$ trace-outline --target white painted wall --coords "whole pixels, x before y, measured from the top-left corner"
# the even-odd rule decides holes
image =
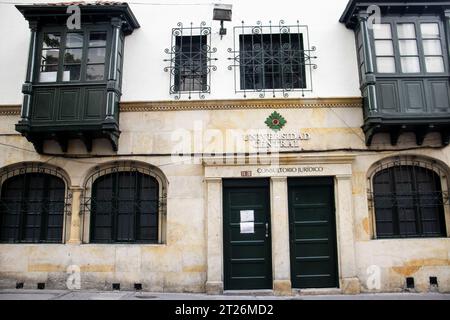
[[[281,18],[288,24],[295,24],[297,20],[309,26],[311,45],[317,47],[317,70],[313,70],[313,92],[307,92],[305,97],[339,97],[360,96],[356,54],[353,32],[338,22],[348,0],[319,1],[305,0],[174,0],[165,1],[148,0],[132,0],[128,2],[142,27],[126,38],[123,87],[123,101],[139,101],[170,100],[174,99],[169,94],[169,74],[163,71],[166,55],[163,50],[171,45],[171,31],[179,21],[188,26],[191,21],[197,26],[204,20],[212,29],[212,46],[217,48],[217,53],[213,55],[219,59],[216,63],[218,70],[212,74],[211,85],[211,93],[205,99],[227,99],[242,98],[242,94],[236,94],[234,88],[234,72],[228,70],[230,54],[226,51],[233,46],[233,27],[240,25],[243,19],[247,25],[253,25],[259,20],[266,24],[270,21],[277,23]],[[0,54],[0,104],[18,104],[22,102],[21,86],[24,81],[28,51],[29,31],[27,23],[19,12],[12,4],[0,4],[0,35],[3,39]],[[219,21],[212,21],[213,2],[233,3],[233,21],[224,24],[229,33],[221,41],[219,34]],[[31,0],[35,2],[60,2],[60,0]],[[299,92],[290,97],[301,97]],[[30,1],[15,1],[19,3],[29,3]]]

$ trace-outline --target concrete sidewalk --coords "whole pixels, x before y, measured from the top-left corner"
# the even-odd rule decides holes
[[[450,300],[450,294],[432,293],[419,294],[409,293],[368,294],[350,295],[299,295],[283,297],[266,295],[216,295],[177,293],[157,293],[143,292],[121,291],[75,291],[53,290],[27,290],[19,289],[17,290],[0,290],[0,300]]]

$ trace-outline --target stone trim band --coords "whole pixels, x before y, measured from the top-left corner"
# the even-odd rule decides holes
[[[230,110],[253,109],[281,109],[314,108],[362,108],[362,99],[358,97],[351,97],[349,98],[318,98],[296,99],[272,99],[268,100],[256,99],[224,100],[188,101],[160,101],[120,102],[120,112],[141,112],[164,111],[178,111],[201,110]],[[0,105],[0,115],[20,115],[20,105]]]
[[[257,109],[279,109],[302,108],[362,108],[362,99],[358,97],[352,97],[350,98],[322,98],[300,99],[272,99],[268,100],[260,99],[219,100],[189,101],[168,101],[146,102],[121,102],[121,112],[165,111],[178,111],[201,110],[224,110]]]
[[[20,115],[21,110],[21,106],[19,105],[0,105],[0,115],[3,116],[16,115]]]

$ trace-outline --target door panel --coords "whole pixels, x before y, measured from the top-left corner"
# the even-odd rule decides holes
[[[299,178],[288,180],[290,232],[291,270],[291,280],[293,288],[327,288],[338,287],[335,219],[333,178]]]
[[[223,198],[224,212],[224,286],[226,290],[253,289],[272,289],[271,250],[270,225],[269,179],[253,179],[251,180],[224,180]],[[243,233],[241,229],[241,211],[253,211],[254,229],[252,233]]]

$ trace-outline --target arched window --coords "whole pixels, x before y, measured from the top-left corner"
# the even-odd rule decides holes
[[[65,210],[66,186],[64,180],[58,176],[55,170],[45,168],[38,165],[30,165],[13,170],[3,172],[1,177],[0,224],[0,241],[4,243],[61,243],[63,238],[64,216]]]
[[[404,159],[382,164],[375,172],[373,176],[373,201],[375,212],[375,222],[377,238],[420,237],[440,237],[446,235],[444,207],[444,197],[439,170],[428,163],[409,159]]]
[[[162,205],[161,200],[163,191],[157,178],[151,175],[150,171],[131,165],[117,164],[119,165],[98,171],[90,178],[92,182],[90,192],[91,198],[84,202],[89,204],[90,210],[90,242],[95,243],[156,243],[161,242],[161,236],[162,220],[160,216]]]

